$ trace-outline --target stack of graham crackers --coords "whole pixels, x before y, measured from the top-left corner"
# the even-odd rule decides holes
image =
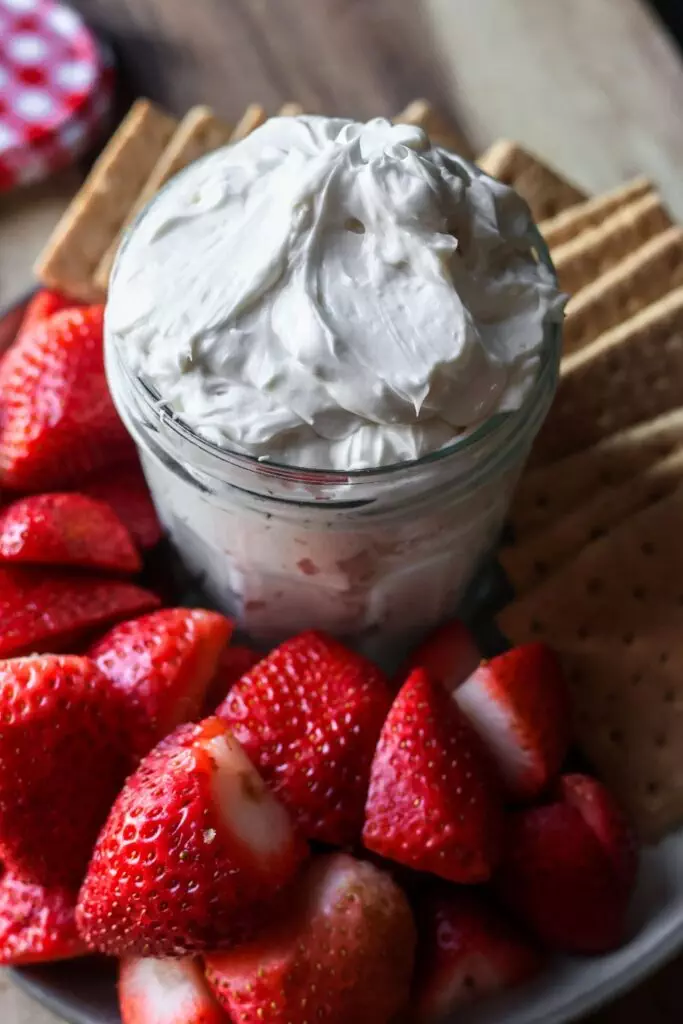
[[[516,542],[500,554],[518,598],[497,617],[500,628],[514,644],[542,638],[560,650],[574,694],[577,739],[599,772],[620,796],[646,839],[656,839],[683,820],[683,544],[677,541],[683,506],[683,230],[673,224],[653,185],[642,177],[592,199],[516,143],[500,141],[478,160],[486,171],[516,188],[527,200],[552,253],[562,287],[572,295],[567,308],[564,355],[557,398],[535,446],[530,465],[519,486],[512,514]],[[261,106],[251,105],[236,126],[229,126],[206,107],[195,107],[180,122],[144,99],[133,106],[50,239],[36,267],[40,281],[88,302],[104,300],[116,249],[129,223],[172,175],[203,154],[245,136],[267,117]],[[462,141],[428,104],[417,99],[395,120],[424,126],[437,142],[462,151]],[[297,104],[287,104],[279,113],[287,116],[301,111]]]
[[[499,555],[517,597],[498,617],[499,627],[513,644],[544,639],[560,651],[572,686],[578,739],[587,756],[626,805],[645,840],[655,840],[683,821],[683,542],[679,537],[683,523],[683,229],[673,224],[652,183],[640,177],[604,195],[587,200],[559,175],[511,143],[498,143],[479,160],[487,170],[526,191],[554,260],[562,287],[569,293],[558,393],[518,489],[512,512],[514,542]]]

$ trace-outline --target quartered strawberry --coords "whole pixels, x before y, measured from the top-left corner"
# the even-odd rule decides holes
[[[22,334],[0,364],[0,391],[2,410],[0,421],[0,483],[11,489],[28,492],[64,489],[90,472],[134,456],[134,446],[114,407],[105,379],[103,349],[103,306],[61,311]]]
[[[236,683],[216,712],[231,728],[265,779],[290,810],[306,837],[337,845],[351,844],[359,839],[371,763],[382,725],[392,702],[387,682],[378,667],[321,632],[307,632],[283,643]]]
[[[63,888],[48,888],[23,880],[10,870],[4,870],[0,882],[0,966],[14,966],[62,960],[81,956],[87,953],[87,949],[77,930],[75,919],[76,892]]]
[[[232,622],[221,614],[198,609],[173,608],[160,610],[116,626],[91,648],[89,654],[102,672],[121,693],[128,708],[128,746],[134,757],[140,758],[181,723],[194,720],[200,715],[206,691],[213,678],[223,650],[232,633]]]
[[[194,958],[165,959],[145,958],[127,958],[121,961],[119,969],[118,994],[122,1024],[230,1024],[208,987],[201,964]]]
[[[404,674],[403,679],[415,668],[423,668],[432,680],[439,683],[449,692],[453,692],[478,667],[480,660],[480,654],[473,636],[466,626],[457,618],[445,623],[428,636],[409,659],[408,672]]]
[[[448,888],[444,886],[431,894],[421,909],[419,924],[420,942],[415,984],[414,1006],[418,1023],[436,1021],[485,995],[509,988],[529,979],[541,968],[541,957],[523,934],[481,893],[463,888]]]
[[[78,307],[82,305],[78,300],[72,299],[63,293],[49,288],[40,288],[29,302],[22,320],[18,337],[32,329],[37,325],[47,320],[55,314],[69,308]]]
[[[555,780],[559,772],[570,742],[570,702],[567,688],[559,662],[553,651],[543,643],[532,643],[511,650],[489,661],[483,661],[479,667],[455,692],[454,697],[462,711],[479,735],[495,760],[509,796],[519,800],[534,799]]]
[[[256,925],[273,912],[274,897],[293,876],[308,853],[306,844],[296,833],[287,812],[267,788],[224,723],[214,717],[198,725],[183,725],[149,754],[125,784],[100,835],[79,898],[77,917],[80,930],[91,948],[116,956],[179,956],[232,945],[250,935]]]
[[[212,714],[232,689],[236,682],[240,679],[263,658],[263,654],[245,645],[231,644],[223,650],[213,679],[206,694],[205,709],[207,714]]]
[[[91,568],[125,574],[137,573],[141,568],[141,561],[127,529],[108,505],[83,495],[74,493],[49,493],[19,499],[0,513],[0,563],[28,563],[36,565],[57,565]]]
[[[438,684],[432,683],[421,668],[413,672],[396,697],[383,728],[372,765],[363,839],[367,849],[419,871],[430,872],[453,882],[470,883],[487,880],[499,856],[502,814],[498,785],[492,767],[480,741],[447,692]]]
[[[0,567],[0,658],[12,657],[25,653],[74,649],[96,630],[155,608],[161,603],[156,595],[129,582],[74,574],[70,572],[18,567]]]
[[[387,873],[342,853],[316,859],[297,881],[291,913],[260,933],[252,942],[226,953],[211,953],[205,957],[208,979],[233,1024],[249,1024],[262,1020],[272,1024],[306,1024],[318,1020],[333,1024],[387,1024],[407,1003],[414,953],[416,931],[406,897]]]
[[[151,550],[162,538],[162,528],[155,510],[146,481],[138,462],[134,461],[87,479],[80,486],[83,492],[110,505],[130,532],[138,548],[143,551]]]
[[[47,886],[66,886],[76,890],[83,878],[95,840],[124,778],[127,762],[121,736],[122,711],[119,697],[89,658],[74,656],[45,655],[0,661],[0,854],[5,864],[26,880]]]
[[[557,798],[548,804],[514,812],[508,824],[504,859],[497,877],[497,886],[506,906],[546,945],[567,952],[598,954],[619,946],[624,940],[626,915],[633,878],[632,872],[625,873],[623,866],[630,861],[633,842],[627,830],[611,831],[608,842],[584,815],[583,796],[577,798],[575,785],[571,780],[568,786],[561,784]],[[606,804],[612,800],[605,794],[602,798]]]
[[[559,787],[561,798],[580,812],[585,822],[591,829],[611,861],[616,877],[620,879],[625,891],[630,893],[635,883],[638,867],[638,849],[635,835],[623,812],[605,786],[592,777],[576,773],[562,775]]]

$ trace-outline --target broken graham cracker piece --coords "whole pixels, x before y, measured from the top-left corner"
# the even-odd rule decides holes
[[[247,108],[231,134],[229,140],[232,143],[239,141],[248,136],[253,131],[266,121],[266,114],[263,108],[258,104],[250,104]]]
[[[650,239],[672,227],[672,221],[659,196],[652,191],[638,200],[615,212],[600,225],[583,232],[576,238],[552,250],[552,256],[561,289],[571,295],[576,294],[618,263],[627,255],[634,252]]]
[[[591,447],[545,466],[524,473],[517,488],[511,511],[511,520],[516,542],[523,542],[531,533],[543,529],[573,510],[597,491],[617,486],[645,471],[651,463],[664,458],[683,445],[683,406],[613,434]]]
[[[584,201],[540,223],[539,228],[544,237],[549,248],[554,248],[570,241],[586,230],[600,226],[605,219],[617,211],[624,208],[653,191],[653,186],[650,180],[644,177],[638,177],[616,188]]]
[[[277,113],[277,116],[300,116],[304,114],[304,109],[301,104],[294,102],[287,102],[281,106]]]
[[[174,175],[198,158],[228,142],[232,129],[214,114],[208,106],[196,106],[185,115],[148,174],[146,179],[127,212],[123,223],[101,258],[94,275],[98,287],[105,293],[123,232],[165,183]]]
[[[414,100],[400,113],[393,118],[394,123],[401,124],[407,124],[422,128],[429,136],[433,144],[456,153],[467,158],[472,158],[473,154],[471,147],[462,134],[454,126],[451,122],[438,111],[425,99],[419,98]]]
[[[586,546],[607,533],[629,516],[663,499],[683,484],[683,449],[679,448],[668,456],[651,464],[642,472],[618,486],[600,489],[586,502],[521,543],[502,549],[498,557],[517,597],[527,593],[557,571]]]
[[[554,170],[517,143],[507,140],[499,140],[475,161],[489,175],[514,188],[526,201],[536,222],[540,222],[586,199],[586,195]]]
[[[575,295],[567,304],[563,335],[563,351],[568,354],[577,351],[606,331],[616,326],[683,283],[683,228],[674,226],[651,239]]]
[[[645,841],[655,841],[683,821],[683,544],[679,543],[683,511],[682,489],[621,523],[613,532],[585,548],[571,563],[498,616],[498,626],[514,645],[541,639],[557,650],[564,664],[573,696],[575,734],[580,745],[605,783],[612,788]]]
[[[683,287],[679,287],[617,327],[607,332],[591,344],[563,360],[557,394],[532,450],[530,465],[545,465],[588,448],[614,433],[667,412],[683,405]]]
[[[46,245],[35,266],[35,273],[43,285],[57,289],[85,302],[102,301],[105,292],[95,280],[95,273],[99,263],[112,241],[118,235],[140,190],[176,128],[177,121],[146,99],[135,103],[98,158],[85,182],[65,212]]]

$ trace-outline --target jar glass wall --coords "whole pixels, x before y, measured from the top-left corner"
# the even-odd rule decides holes
[[[258,644],[269,645],[306,628],[325,628],[388,666],[428,630],[457,611],[463,593],[498,539],[516,482],[554,394],[560,350],[560,327],[549,323],[537,379],[520,410],[495,416],[450,446],[417,461],[371,471],[329,472],[275,465],[214,446],[179,421],[142,380],[132,374],[113,338],[106,336],[107,373],[114,399],[139,449],[154,501],[181,563],[194,582]],[[549,260],[543,246],[539,243],[541,259]]]

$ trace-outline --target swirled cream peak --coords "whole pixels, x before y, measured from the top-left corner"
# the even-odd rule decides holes
[[[377,467],[416,458],[443,446],[498,411],[518,408],[534,379],[547,320],[561,318],[563,304],[550,273],[534,257],[528,209],[511,190],[483,176],[475,176],[453,155],[432,146],[423,130],[378,119],[366,123],[307,116],[271,119],[242,142],[215,152],[175,179],[146,211],[118,259],[107,309],[107,326],[132,367],[191,428],[218,445],[292,465],[345,470]]]

